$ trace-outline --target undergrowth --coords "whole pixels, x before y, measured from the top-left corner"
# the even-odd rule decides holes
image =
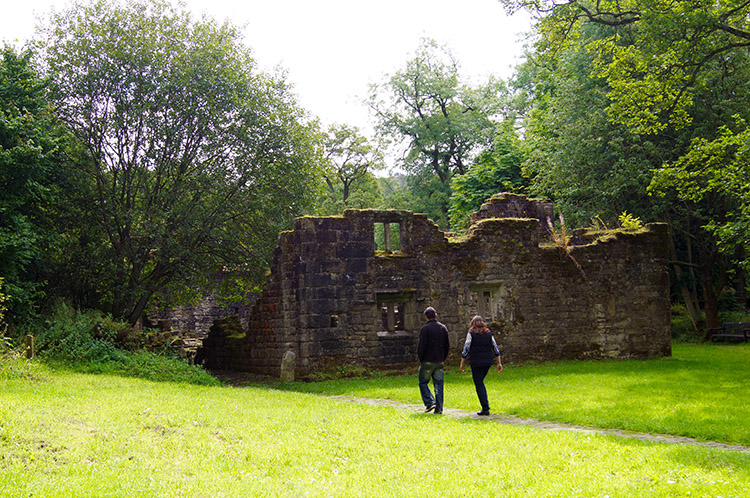
[[[108,374],[142,378],[158,381],[182,382],[201,385],[217,385],[221,383],[199,366],[191,365],[179,358],[168,341],[154,344],[152,338],[155,334],[134,329],[128,325],[113,319],[104,313],[92,310],[80,311],[65,303],[58,303],[50,315],[20,328],[15,338],[3,337],[0,346],[0,379],[23,378],[38,378],[42,370],[41,363],[57,369],[86,373]],[[36,360],[32,361],[25,358],[20,344],[22,336],[34,335]],[[150,350],[142,349],[149,346]]]

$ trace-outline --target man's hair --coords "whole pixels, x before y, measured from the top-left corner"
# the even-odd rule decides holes
[[[431,320],[436,318],[436,312],[434,308],[432,307],[427,307],[429,308],[425,309],[424,314],[427,318]]]

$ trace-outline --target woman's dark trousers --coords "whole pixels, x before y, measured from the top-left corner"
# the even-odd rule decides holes
[[[473,380],[478,398],[483,412],[488,412],[490,410],[486,388],[484,384],[484,380],[492,365],[482,366],[475,366],[471,366]]]

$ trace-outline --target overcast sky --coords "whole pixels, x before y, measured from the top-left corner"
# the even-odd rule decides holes
[[[421,37],[430,37],[449,47],[461,64],[461,74],[478,83],[491,74],[507,79],[523,51],[524,35],[530,24],[528,16],[520,13],[508,18],[498,0],[184,0],[185,7],[196,15],[206,14],[220,21],[227,19],[244,28],[245,41],[253,49],[257,62],[264,68],[283,67],[299,98],[300,104],[326,124],[345,123],[358,126],[369,134],[371,119],[361,100],[367,97],[369,83],[381,82],[385,74],[398,70],[415,51]],[[68,0],[7,0],[0,16],[0,40],[21,43],[33,36],[38,16],[46,17],[53,8],[60,10],[68,5]]]

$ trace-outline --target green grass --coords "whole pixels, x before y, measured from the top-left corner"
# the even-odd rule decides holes
[[[385,496],[432,497],[436,496],[571,497],[746,497],[750,481],[750,454],[691,446],[660,444],[607,436],[545,431],[490,422],[410,413],[389,407],[354,404],[305,393],[259,387],[235,388],[148,380],[118,375],[81,373],[36,364],[33,375],[0,377],[0,496],[87,497],[174,497],[305,496],[316,497]],[[748,391],[742,385],[730,386],[735,376],[700,377],[720,361],[707,356],[734,361],[747,373],[747,347],[686,347],[675,348],[675,359],[640,362],[585,362],[508,367],[501,375],[493,373],[491,396],[494,412],[511,405],[552,413],[607,412],[606,404],[588,390],[632,395],[631,411],[618,408],[626,400],[614,398],[609,408],[638,421],[654,410],[649,396],[678,381],[688,392],[717,383],[724,395],[713,398],[709,405],[741,404]],[[419,402],[414,376],[293,385],[299,387]],[[475,407],[469,374],[448,376],[446,400],[453,406]],[[619,385],[608,388],[596,386],[604,379]],[[666,399],[682,388],[669,387]],[[541,393],[551,399],[544,401],[532,400]]]
[[[502,373],[491,370],[486,380],[492,413],[505,414],[607,428],[678,435],[736,444],[750,445],[750,345],[713,345],[679,344],[674,346],[672,357],[645,361],[571,361],[521,365],[506,365]],[[419,402],[415,375],[397,377],[331,381],[316,383],[296,383],[285,387],[301,391],[390,399],[406,402]],[[445,406],[476,411],[479,407],[469,370],[462,375],[455,367],[446,373]]]

